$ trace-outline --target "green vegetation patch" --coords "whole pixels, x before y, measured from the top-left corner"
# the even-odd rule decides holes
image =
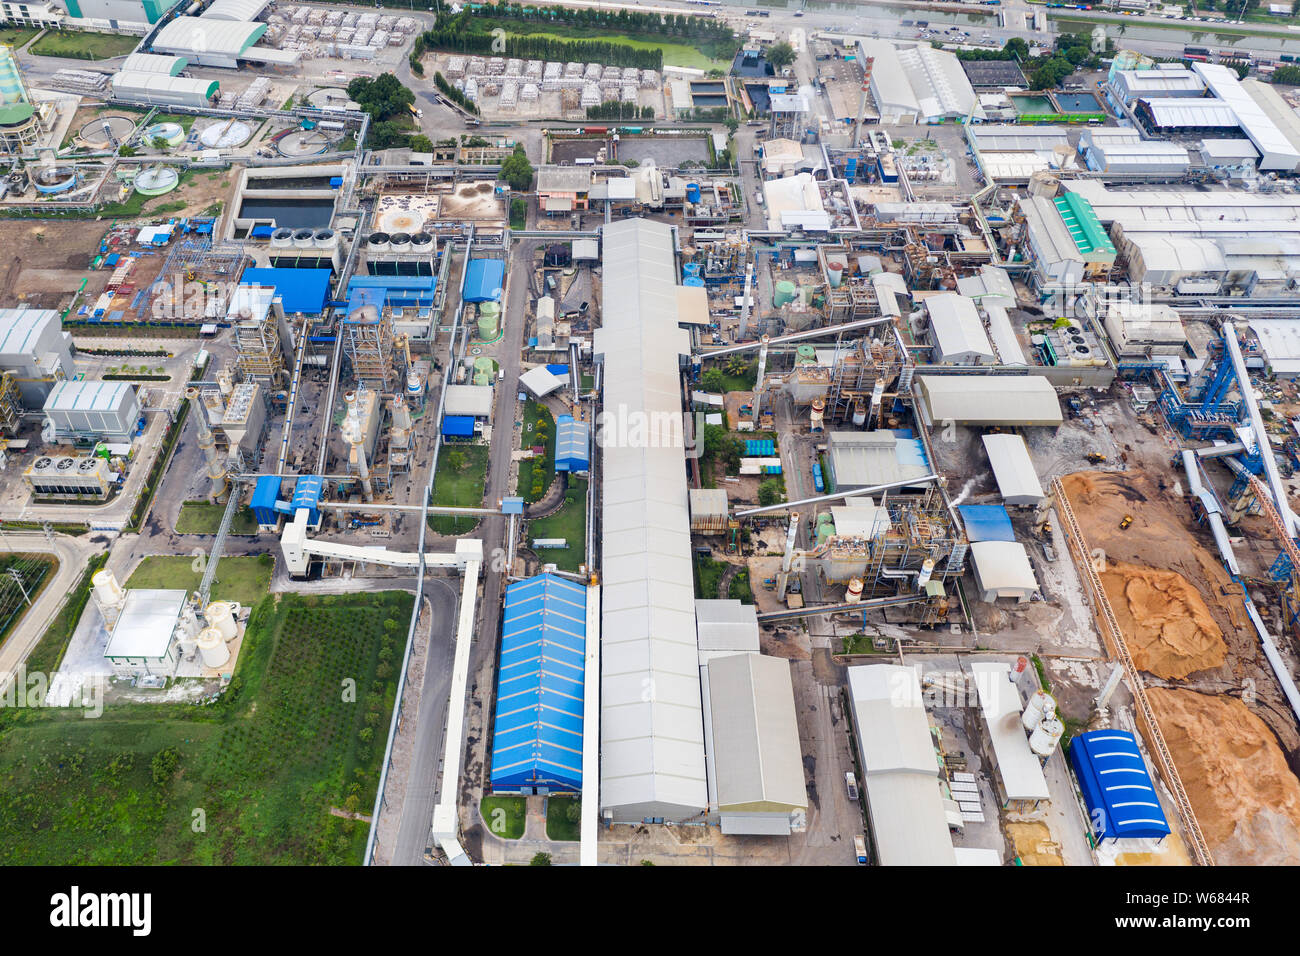
[[[346,815],[369,813],[376,794],[385,733],[395,696],[396,667],[413,598],[403,591],[341,596],[284,595],[278,602],[267,598],[253,613],[232,684],[214,705],[113,703],[97,721],[84,719],[81,710],[0,709],[0,864],[56,865],[87,864],[358,865],[362,860],[369,823]]]
[[[695,598],[700,599],[717,599],[720,581],[727,567],[726,563],[712,559],[703,555],[696,555],[694,563]]]
[[[46,630],[40,641],[28,656],[26,666],[29,673],[54,673],[58,668],[90,594],[92,576],[106,564],[107,555],[97,555],[91,559],[76,587],[72,591],[60,612]],[[4,744],[0,735],[0,750]],[[4,723],[0,719],[0,728]]]
[[[482,445],[448,444],[443,446],[439,454],[432,504],[450,507],[481,507],[485,490],[486,472],[488,461],[488,447]],[[428,526],[436,533],[444,535],[464,534],[473,529],[479,520],[474,516],[431,515]]]
[[[548,796],[546,803],[546,830],[548,839],[559,842],[576,842],[580,840],[581,803],[580,798],[565,796]]]
[[[541,445],[545,449],[542,457],[522,460],[519,465],[516,493],[530,503],[538,501],[544,497],[554,478],[554,459],[556,430],[553,416],[547,408],[530,399],[525,404],[521,434],[521,448],[529,448]]]
[[[268,594],[273,568],[273,558],[268,554],[254,556],[228,556],[221,559],[211,591],[211,599],[234,601],[247,606],[254,606]],[[151,556],[143,560],[124,585],[128,588],[173,589],[197,590],[203,577],[202,560],[188,556]]]
[[[577,572],[585,560],[586,514],[586,497],[588,484],[586,479],[570,476],[565,494],[564,505],[554,515],[530,521],[528,531],[530,540],[541,538],[564,538],[568,545],[562,549],[534,549],[543,562],[556,564],[559,569],[568,571]]]
[[[131,53],[140,43],[140,37],[127,35],[86,32],[71,32],[49,31],[33,44],[29,52],[36,55],[91,60],[100,60],[123,56]]]
[[[226,505],[210,503],[206,501],[187,501],[182,503],[175,529],[178,534],[216,534],[225,511]],[[231,524],[230,533],[237,534],[255,534],[257,530],[257,522],[250,508],[241,506],[236,512]]]
[[[57,559],[47,555],[16,552],[9,552],[0,557],[0,646],[4,643],[11,630],[22,618],[30,602],[35,602],[57,567]]]
[[[516,840],[523,836],[526,823],[526,798],[521,796],[489,796],[482,797],[480,805],[480,813],[488,830],[501,839]]]

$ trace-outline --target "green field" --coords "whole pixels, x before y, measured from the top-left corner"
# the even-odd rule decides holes
[[[555,423],[551,412],[530,398],[526,403],[523,413],[520,443],[522,449],[534,446],[539,427],[544,429],[546,435],[544,456],[540,459],[535,458],[520,461],[516,489],[516,494],[524,498],[526,502],[533,503],[544,497],[554,478],[554,456],[556,437]],[[535,478],[540,475],[541,479],[540,490],[535,483]],[[539,418],[543,424],[539,426]]]
[[[184,501],[175,526],[176,533],[187,534],[213,534],[217,532],[226,507],[222,504],[213,504],[206,501]],[[230,533],[244,535],[257,533],[257,522],[250,508],[245,506],[237,510],[231,524]]]
[[[565,796],[549,796],[546,801],[546,830],[548,839],[555,841],[576,842],[580,840],[580,822],[569,821],[567,813],[568,808],[578,802],[578,798]]]
[[[6,45],[18,50],[40,32],[37,28],[29,28],[7,27],[0,30],[0,44]]]
[[[480,805],[480,812],[487,829],[501,839],[517,840],[523,836],[526,823],[526,798],[519,796],[483,796]]]
[[[80,710],[0,709],[0,864],[67,865],[181,864],[280,865],[360,864],[368,823],[335,815],[331,811],[368,813],[373,805],[395,686],[395,667],[412,598],[400,591],[330,597],[291,595],[266,600],[254,611],[232,683],[217,703],[202,707],[185,704],[115,704],[96,720],[84,719]]]
[[[704,70],[727,69],[731,64],[731,59],[716,59],[697,48],[680,43],[670,43],[657,40],[637,39],[605,33],[594,33],[590,36],[581,37],[563,32],[555,32],[554,26],[544,30],[520,29],[517,24],[510,32],[559,40],[590,39],[645,50],[661,50],[664,65]]]
[[[49,31],[31,47],[29,52],[36,55],[92,60],[100,60],[128,55],[139,45],[141,38],[129,35],[86,32],[70,32]]]
[[[742,604],[754,604],[755,602],[747,569],[741,569],[732,579],[729,585],[728,598],[739,600]]]
[[[211,595],[214,600],[234,601],[247,606],[254,606],[268,594],[274,559],[268,554],[256,556],[237,556],[221,558]],[[188,556],[170,557],[146,557],[123,585],[128,588],[171,589],[197,590],[203,576],[202,570],[195,570],[197,559]]]
[[[483,445],[445,444],[440,451],[435,481],[435,489],[431,504],[452,507],[482,507],[489,448]],[[465,516],[435,515],[429,517],[429,526],[436,533],[446,535],[463,534],[471,531],[478,521],[476,517]],[[464,459],[464,465],[457,469],[453,456],[458,452]]]
[[[569,545],[562,549],[535,549],[538,556],[544,563],[555,563],[559,569],[576,572],[585,561],[587,479],[570,476],[563,507],[553,515],[530,521],[528,531],[530,541],[537,538],[565,538]]]

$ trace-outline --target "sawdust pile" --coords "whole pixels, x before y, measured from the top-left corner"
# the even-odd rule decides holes
[[[1182,689],[1150,688],[1147,693],[1203,833],[1219,865],[1300,865],[1300,782],[1290,770],[1271,730],[1237,698],[1213,697]]]
[[[1142,567],[1124,562],[1108,562],[1100,577],[1135,663],[1139,669],[1165,679],[1183,679],[1193,672],[1221,666],[1225,662],[1227,650],[1222,631],[1197,589],[1177,572]]]
[[[1015,852],[1024,866],[1064,866],[1059,850],[1059,845],[1053,841],[1049,829],[1043,822],[1024,822],[1008,823],[1006,829],[1014,847]]]

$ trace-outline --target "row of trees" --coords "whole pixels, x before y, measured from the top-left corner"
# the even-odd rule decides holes
[[[478,106],[468,99],[461,91],[456,89],[440,72],[436,72],[435,77],[435,86],[442,95],[451,100],[472,114],[476,115],[480,113]]]
[[[526,7],[508,3],[485,3],[475,13],[475,17],[562,24],[583,28],[604,29],[622,34],[647,33],[664,36],[733,40],[735,35],[727,24],[718,19],[675,14],[644,13],[626,9],[606,10],[586,7],[570,8],[553,6],[543,7]]]
[[[544,36],[514,35],[505,37],[503,43],[499,37],[480,29],[468,15],[467,11],[450,18],[440,16],[434,27],[421,35],[422,49],[436,49],[472,54],[565,62],[570,61],[591,62],[622,67],[661,70],[663,65],[662,51],[658,49],[639,49],[629,46],[597,40],[582,40],[566,41]]]
[[[431,152],[434,146],[428,137],[413,130],[413,121],[410,111],[416,96],[391,73],[385,73],[375,78],[355,77],[347,87],[348,96],[372,117],[365,147],[369,149],[382,149],[408,147],[418,152]]]
[[[655,116],[654,108],[650,106],[640,107],[634,103],[625,103],[621,101],[612,101],[588,107],[586,113],[587,118],[593,120],[653,120]]]

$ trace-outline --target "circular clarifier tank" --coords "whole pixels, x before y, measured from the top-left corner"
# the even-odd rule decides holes
[[[164,122],[151,125],[144,130],[142,137],[144,143],[149,146],[154,146],[160,142],[170,149],[183,144],[186,135],[185,130],[179,123],[169,122]]]
[[[329,140],[324,133],[318,130],[299,130],[292,131],[276,140],[277,150],[286,157],[296,157],[319,154],[325,152],[329,145]]]
[[[201,145],[206,148],[236,148],[246,143],[252,137],[252,129],[250,125],[241,121],[233,119],[212,124],[203,129],[199,136]]]
[[[33,185],[39,193],[48,195],[66,192],[74,188],[78,181],[78,174],[75,168],[70,166],[51,166],[41,169],[33,178]]]
[[[144,195],[155,196],[169,192],[177,187],[179,180],[178,172],[171,167],[163,166],[152,166],[141,171],[134,180],[134,187],[136,191]]]
[[[97,117],[83,125],[80,131],[80,137],[89,147],[97,149],[120,145],[128,140],[135,131],[136,127],[135,121],[126,115],[105,114]]]

